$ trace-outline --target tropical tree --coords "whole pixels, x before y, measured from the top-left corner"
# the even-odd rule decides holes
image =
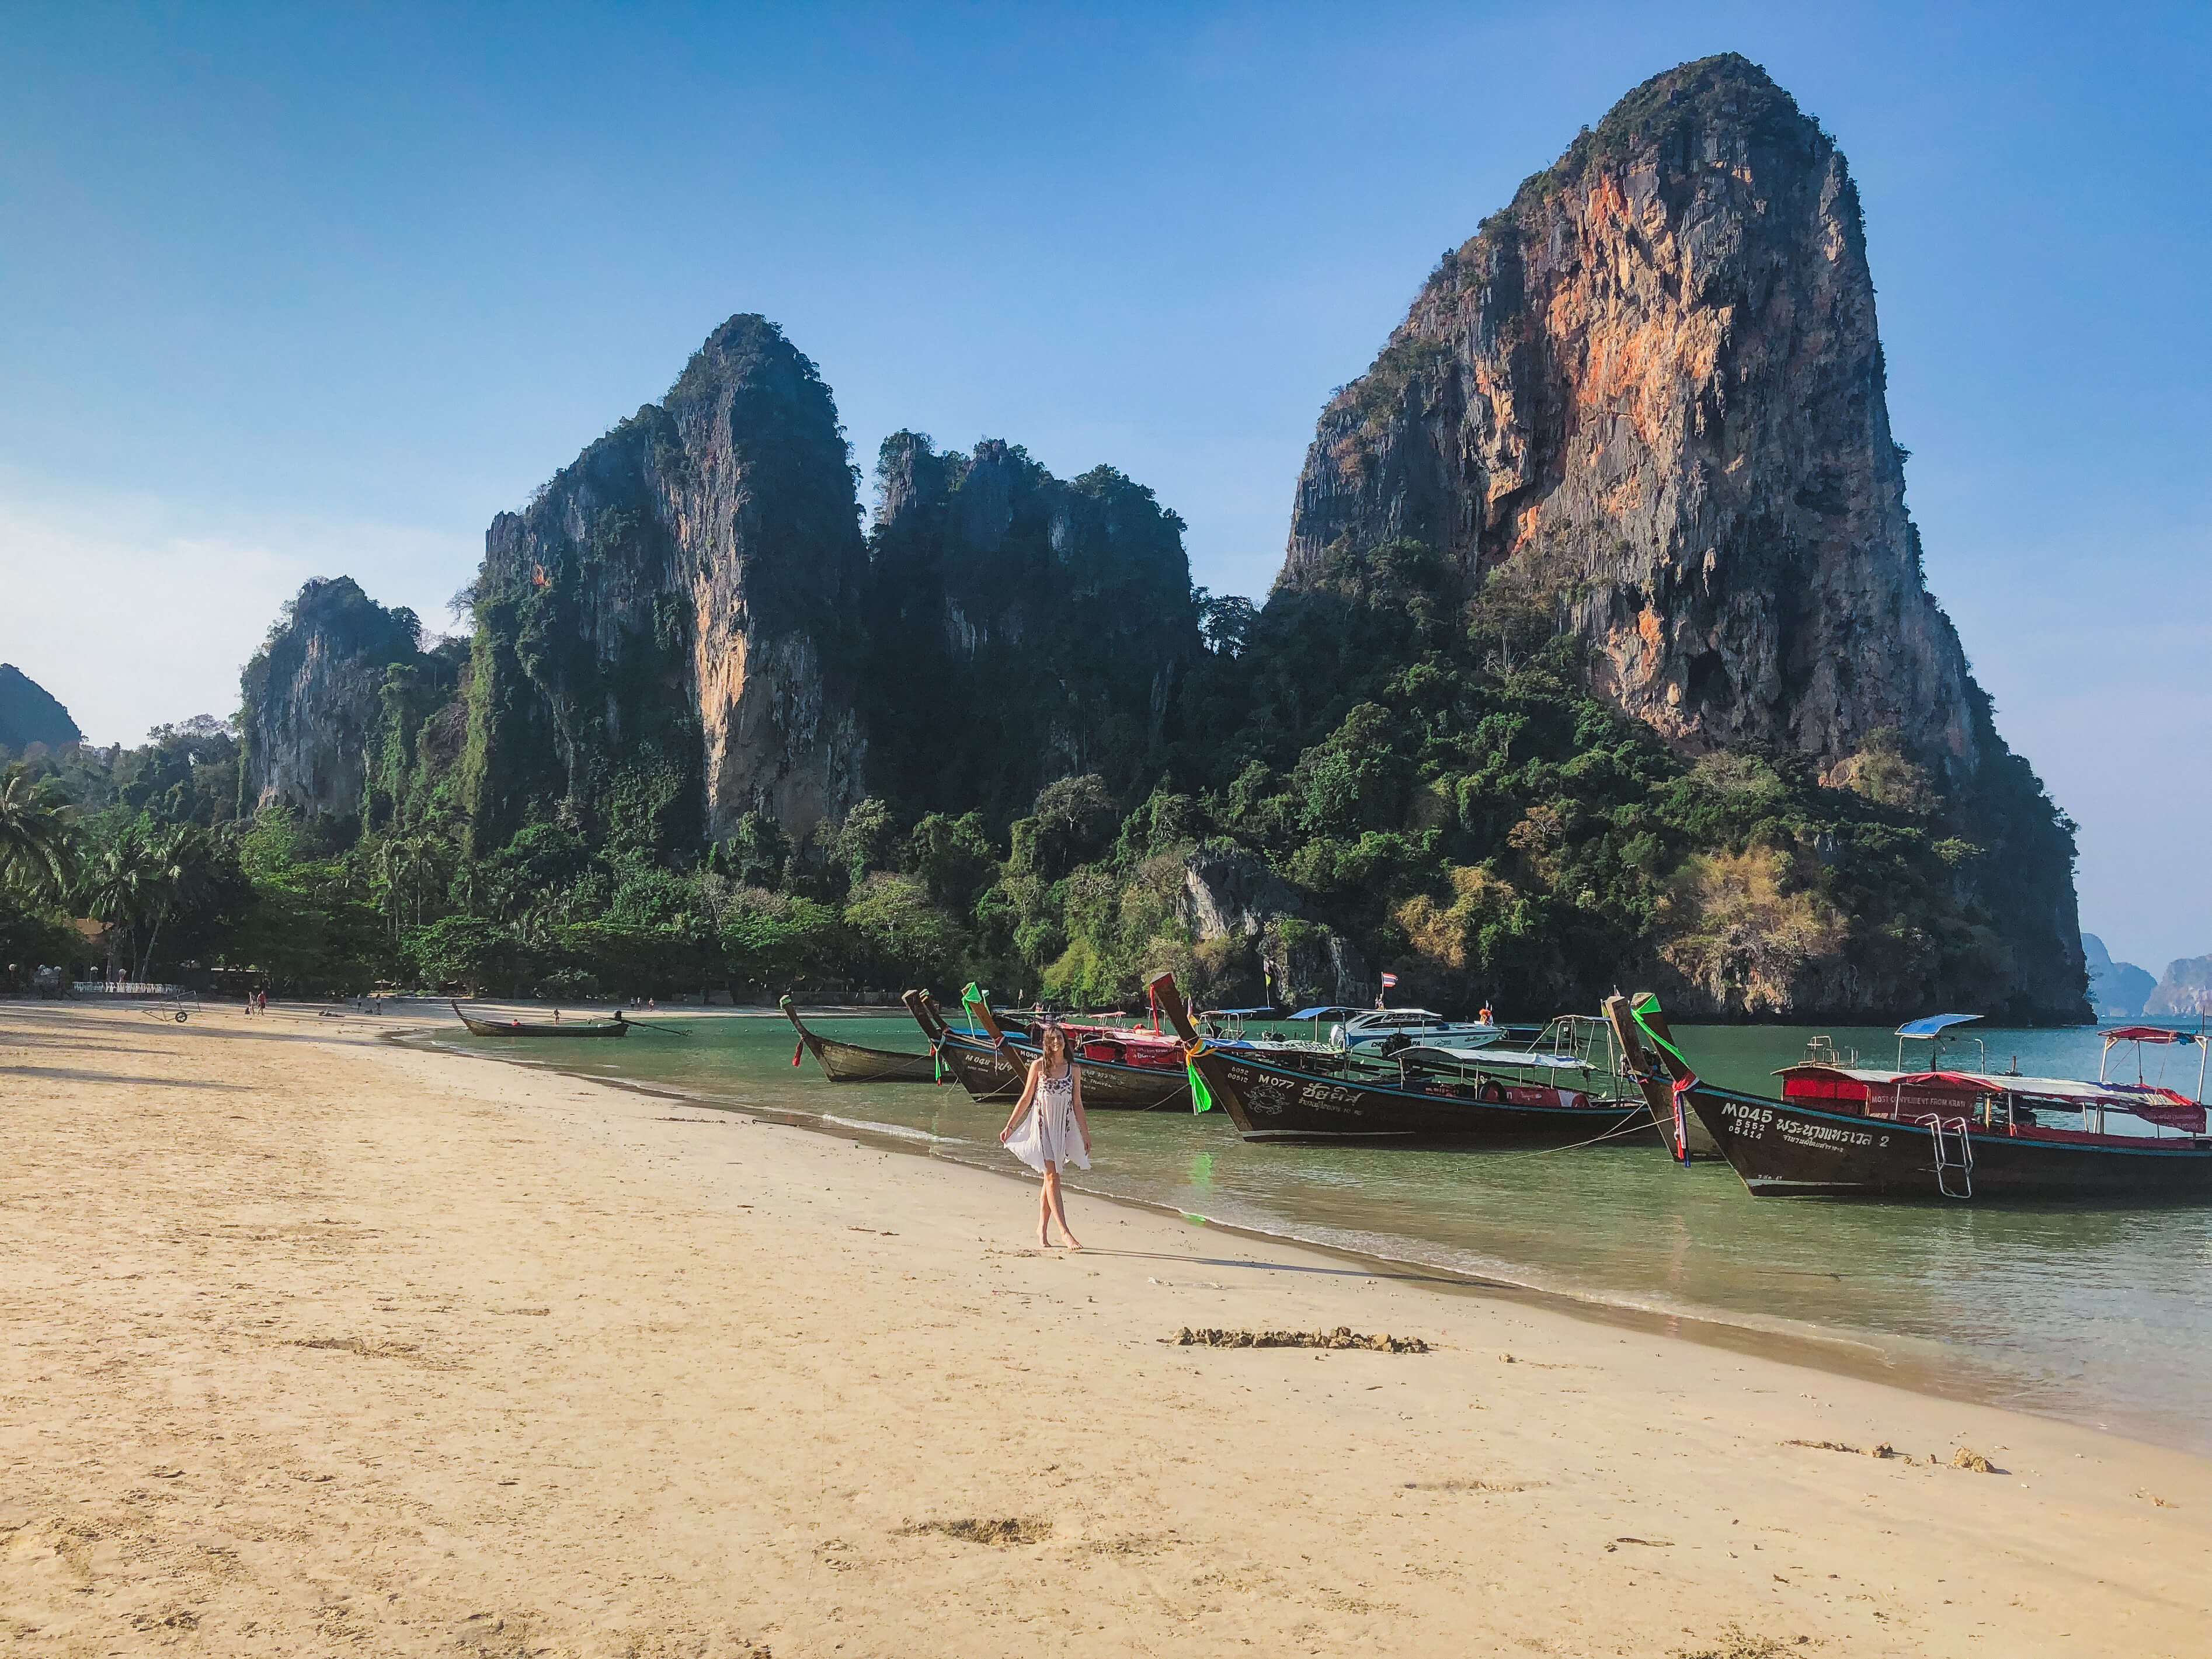
[[[162,927],[191,896],[210,863],[212,848],[206,833],[190,824],[154,829],[143,820],[131,823],[97,852],[84,871],[80,889],[92,916],[121,930],[135,959],[132,977],[143,980],[149,972]]]
[[[13,886],[33,901],[58,897],[66,889],[76,862],[72,830],[63,799],[50,779],[33,780],[18,765],[0,780],[0,883]]]

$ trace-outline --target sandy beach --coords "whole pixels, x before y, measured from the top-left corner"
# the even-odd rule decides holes
[[[391,1045],[365,1022],[218,1011],[165,1025],[126,1008],[0,1006],[0,1245],[7,1340],[0,1358],[0,1626],[13,1652],[696,1656],[1104,1654],[2197,1655],[2212,1638],[2212,1465],[2096,1431],[1601,1324],[1077,1197],[1081,1255],[1031,1248],[1034,1188],[985,1173],[537,1070]],[[1182,1329],[1352,1331],[1421,1340],[1429,1352],[1181,1346]],[[1949,1468],[1966,1447],[1997,1472]]]

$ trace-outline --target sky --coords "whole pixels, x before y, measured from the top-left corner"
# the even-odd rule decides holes
[[[2080,826],[2081,925],[2150,969],[2212,949],[2212,871],[2198,827],[2212,816],[2212,245],[2203,112],[2212,106],[2212,7],[1863,5],[521,6],[15,3],[0,12],[0,650],[60,698],[96,741],[137,741],[153,724],[235,708],[238,670],[301,580],[339,574],[444,627],[491,520],[671,382],[705,334],[734,312],[763,312],[821,366],[865,471],[884,434],[911,427],[954,447],[1003,436],[1063,477],[1110,462],[1182,515],[1196,581],[1261,596],[1280,563],[1295,479],[1322,403],[1364,369],[1436,260],[1634,84],[1678,62],[1729,49],[1758,60],[1838,138],[1863,194],[1898,435],[1932,588],[1956,621],[2005,733]]]

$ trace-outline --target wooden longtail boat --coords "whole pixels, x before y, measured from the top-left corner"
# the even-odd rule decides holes
[[[1717,1087],[1698,1078],[1676,1044],[1656,997],[1639,992],[1632,1001],[1615,996],[1606,1004],[1656,1118],[1672,1121],[1679,1102],[1702,1121],[1753,1194],[1960,1200],[1997,1199],[2102,1200],[2212,1200],[2212,1147],[2203,1105],[2170,1091],[2133,1085],[1966,1072],[1901,1073],[1854,1094],[1831,1080],[1826,1092],[1765,1097]],[[2153,1127],[2152,1133],[2106,1133],[2107,1112],[2124,1112]],[[2140,1041],[2192,1041],[2187,1033],[2166,1033]],[[2078,1115],[2081,1127],[2061,1127],[2051,1119]]]
[[[1648,1108],[1642,1097],[1601,1099],[1582,1091],[1508,1075],[1485,1075],[1473,1064],[1454,1075],[1350,1068],[1328,1073],[1299,1069],[1235,1047],[1201,1043],[1169,975],[1162,975],[1152,987],[1212,1094],[1246,1140],[1308,1143],[1362,1143],[1419,1146],[1475,1145],[1571,1146],[1607,1138],[1648,1138],[1651,1133]]]
[[[1010,1101],[1019,1097],[1030,1064],[1040,1052],[1034,1032],[1007,1032],[983,1000],[969,1002],[975,1029],[965,1031],[951,1029],[927,993],[909,990],[903,1000],[938,1056],[977,1101]],[[1159,1043],[1161,1060],[1149,1054],[1133,1064],[1130,1052],[1139,1047],[1123,1033],[1103,1036],[1097,1032],[1072,1028],[1069,1032],[1080,1066],[1085,1110],[1189,1111],[1192,1101],[1178,1046]],[[1121,1044],[1121,1059],[1111,1057],[1115,1044]]]
[[[623,1037],[632,1027],[618,1009],[611,1019],[573,1022],[526,1021],[515,1018],[489,1020],[470,1016],[457,1001],[448,1004],[470,1032],[478,1036],[522,1036]]]
[[[836,1083],[890,1081],[929,1083],[936,1079],[937,1069],[933,1056],[927,1053],[917,1054],[877,1049],[819,1036],[805,1025],[788,995],[781,998],[779,1006],[798,1033],[801,1048],[812,1054],[828,1080]]]

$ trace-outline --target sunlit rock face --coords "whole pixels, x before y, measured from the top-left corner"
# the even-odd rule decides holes
[[[549,791],[606,830],[669,846],[726,836],[744,813],[759,812],[799,833],[860,798],[866,744],[854,704],[856,603],[866,568],[853,468],[830,392],[812,365],[765,319],[741,314],[713,332],[660,404],[647,405],[589,447],[524,510],[494,520],[479,583],[475,714],[482,738],[473,798],[480,833],[510,824]]]
[[[353,819],[363,811],[368,771],[383,715],[382,696],[390,669],[417,658],[421,629],[414,612],[403,608],[386,609],[368,598],[350,577],[340,577],[305,583],[241,675],[241,810],[247,813],[280,805],[304,814]]]
[[[1328,588],[1393,544],[1416,543],[1439,556],[1456,592],[1516,594],[1582,643],[1590,689],[1687,755],[1747,749],[1797,759],[1826,783],[1925,815],[1974,851],[1955,883],[2003,966],[1978,993],[2023,1018],[2086,1018],[2069,829],[1997,733],[1952,623],[1923,584],[1919,537],[1905,507],[1904,452],[1893,438],[1860,201],[1836,143],[1756,65],[1731,53],[1680,66],[1638,87],[1438,264],[1370,369],[1327,404],[1298,482],[1279,594]],[[1839,957],[1849,982],[1819,996],[1887,1008],[1902,983]]]
[[[1473,580],[1516,562],[1553,593],[1592,646],[1595,683],[1614,702],[1686,747],[1778,744],[1841,764],[1873,730],[1893,726],[1923,763],[1962,776],[1978,761],[1963,654],[1951,623],[1925,590],[1886,404],[1884,368],[1857,196],[1835,143],[1757,66],[1729,55],[1683,66],[1641,86],[1435,270],[1374,367],[1328,404],[1300,482],[1283,582],[1318,578],[1332,546],[1351,550],[1408,536],[1443,550]]]

